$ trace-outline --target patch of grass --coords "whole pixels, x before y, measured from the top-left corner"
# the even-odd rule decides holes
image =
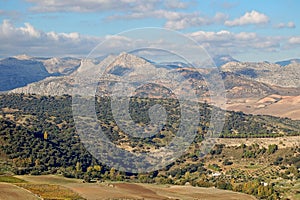
[[[48,200],[84,200],[84,198],[83,198],[76,193],[69,189],[65,187],[57,185],[43,184],[18,184],[18,186],[22,187],[32,192],[33,193],[38,195],[42,197],[43,199]]]
[[[0,182],[13,183],[24,183],[27,181],[11,176],[1,175],[0,178]]]

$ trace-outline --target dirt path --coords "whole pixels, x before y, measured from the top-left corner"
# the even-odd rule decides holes
[[[24,189],[18,187],[12,184],[6,183],[0,183],[0,200],[39,200],[39,198],[30,192]]]

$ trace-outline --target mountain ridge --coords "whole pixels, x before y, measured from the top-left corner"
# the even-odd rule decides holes
[[[111,55],[100,61],[96,59],[86,59],[80,61],[80,65],[72,73],[61,76],[51,76],[44,79],[10,91],[12,93],[22,93],[29,94],[31,93],[56,96],[66,94],[71,94],[75,85],[85,80],[89,84],[98,84],[97,89],[101,95],[109,95],[110,88],[114,83],[119,82],[123,79],[132,81],[138,83],[142,83],[146,80],[156,80],[155,77],[174,77],[181,77],[195,88],[199,97],[204,101],[209,99],[210,94],[205,79],[210,73],[211,69],[199,68],[192,68],[187,64],[176,62],[156,63],[140,57],[122,52],[119,56]],[[290,64],[284,67],[277,64],[265,62],[258,63],[252,62],[246,62],[230,61],[218,68],[223,82],[225,86],[225,94],[227,97],[227,108],[237,111],[256,114],[271,114],[276,116],[289,117],[300,119],[300,108],[297,103],[289,104],[288,101],[297,102],[300,97],[300,89],[299,85],[300,79],[300,64]],[[188,95],[188,88],[178,91],[183,95]],[[144,90],[148,94],[150,89],[148,86],[138,92]],[[153,90],[151,94],[159,94],[160,88],[157,91]],[[165,82],[166,86],[171,86],[169,82]],[[279,95],[280,97],[274,99],[274,95]],[[262,99],[271,99],[270,101]],[[124,88],[119,89],[124,91]],[[101,75],[103,80],[101,82]],[[80,82],[75,83],[76,80]]]

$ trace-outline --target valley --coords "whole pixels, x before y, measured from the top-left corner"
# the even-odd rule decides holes
[[[89,60],[81,61],[69,58],[59,59],[45,58],[16,57],[14,62],[27,62],[32,59],[46,70],[48,75],[23,87],[14,88],[0,95],[0,182],[16,178],[16,183],[0,184],[0,190],[7,188],[13,195],[28,195],[28,199],[41,197],[45,199],[65,198],[76,199],[221,199],[286,199],[296,200],[299,196],[300,136],[300,88],[298,84],[296,62],[283,66],[269,63],[243,63],[233,60],[220,64],[218,75],[210,69],[202,68],[196,69],[184,63],[154,63],[134,55],[123,53],[118,56],[110,56],[101,60]],[[90,127],[99,126],[107,138],[119,148],[133,154],[156,152],[158,156],[164,154],[159,150],[171,142],[180,128],[182,113],[176,95],[189,96],[191,92],[188,87],[172,91],[167,88],[176,88],[166,81],[145,84],[138,88],[129,99],[129,113],[131,118],[138,126],[143,134],[151,134],[155,127],[148,126],[153,117],[147,111],[154,105],[159,105],[164,108],[166,120],[157,134],[144,138],[137,138],[127,133],[114,116],[114,111],[111,107],[113,93],[122,93],[121,89],[113,88],[125,79],[142,83],[144,76],[139,73],[145,68],[149,69],[151,77],[157,74],[183,78],[179,85],[189,84],[193,86],[197,99],[189,98],[190,104],[189,112],[195,111],[199,112],[195,136],[184,153],[160,169],[147,173],[130,173],[110,167],[107,162],[114,154],[102,148],[102,160],[98,160],[92,153],[96,146],[85,147],[83,140],[102,145],[92,133]],[[86,127],[82,131],[87,134],[78,133],[74,116],[74,89],[79,84],[97,85],[94,100],[90,102],[96,105],[97,126],[88,115],[80,118]],[[225,85],[221,95],[226,96],[226,102],[219,109],[213,106],[215,102],[211,102],[209,87],[205,80],[220,76]],[[210,138],[210,129],[213,124],[210,120],[212,112],[224,112],[224,126],[220,134]],[[133,166],[138,166],[139,162],[117,155],[114,160]],[[286,73],[295,73],[291,82],[277,81]],[[268,79],[265,70],[272,70],[272,78]],[[89,102],[87,96],[81,96],[78,101]],[[121,121],[125,127],[131,123],[128,119]],[[20,187],[30,191],[24,194]],[[90,70],[84,69],[87,62]],[[105,73],[99,79],[99,73]],[[8,184],[17,184],[18,188]]]
[[[0,200],[300,200],[300,0],[268,1],[210,0],[206,1],[184,0],[64,0],[1,0],[0,6]]]
[[[188,185],[184,187],[195,192],[190,194],[195,198],[203,192],[208,190],[193,187],[212,187],[246,193],[261,198],[271,195],[274,200],[278,197],[288,197],[293,200],[298,191],[299,177],[298,169],[300,162],[299,135],[300,123],[297,121],[269,116],[261,116],[249,115],[238,112],[226,112],[225,124],[220,137],[215,144],[212,143],[206,154],[201,149],[202,142],[208,130],[209,123],[207,117],[202,118],[197,135],[187,151],[174,162],[160,170],[149,173],[133,174],[122,172],[102,164],[89,153],[80,141],[80,137],[76,132],[72,114],[71,103],[72,97],[67,95],[53,97],[48,96],[16,94],[0,95],[1,108],[0,117],[1,125],[0,129],[1,155],[0,173],[29,174],[33,177],[29,182],[34,179],[43,180],[39,175],[48,174],[57,174],[73,178],[79,178],[88,182],[97,180],[101,182],[112,181],[121,192],[135,190],[135,185],[131,186],[119,185],[114,181],[121,181],[140,184],[139,188],[147,191],[152,194],[168,194],[175,187],[178,193],[174,194],[174,198],[181,198],[185,193],[174,186],[169,189],[162,190],[143,183],[157,184]],[[96,106],[99,110],[97,115],[105,134],[119,147],[132,152],[148,152],[155,151],[170,140],[177,128],[170,126],[178,121],[178,114],[176,110],[176,101],[172,99],[135,98],[131,99],[132,117],[146,124],[149,119],[142,110],[155,103],[159,103],[167,108],[170,120],[164,130],[149,139],[131,137],[116,126],[109,106],[109,97],[98,97]],[[83,197],[87,194],[79,188],[83,187],[88,191],[95,187],[110,192],[107,187],[87,184],[73,189]],[[202,116],[209,116],[211,109],[210,105],[199,103],[199,110]],[[126,163],[126,158],[114,158]],[[128,198],[141,198],[137,196],[129,196]],[[112,194],[112,198],[117,197]]]
[[[294,61],[283,66],[266,62],[260,63],[245,63],[232,59],[228,59],[228,61],[221,64],[219,68],[224,84],[224,96],[226,93],[226,104],[222,107],[225,109],[244,112],[250,114],[271,115],[281,117],[287,117],[293,119],[300,119],[300,109],[299,105],[300,93],[299,70],[300,64]],[[192,83],[194,89],[196,89],[199,101],[210,101],[207,84],[205,76],[209,76],[209,70],[204,67],[194,68],[188,66],[181,63],[175,63],[154,64],[136,56],[127,54],[117,56],[109,56],[103,60],[86,60],[81,63],[81,67],[77,59],[60,60],[56,58],[41,59],[49,73],[61,73],[60,76],[49,76],[42,80],[30,83],[24,87],[14,89],[9,93],[18,93],[48,95],[57,95],[72,94],[78,74],[83,77],[91,77],[90,83],[99,83],[98,92],[102,95],[109,95],[109,85],[111,81],[119,81],[123,74],[116,74],[116,70],[121,70],[120,66],[132,74],[127,74],[124,78],[136,75],[133,66],[136,65],[142,68],[152,67],[153,74],[161,73],[166,75],[174,73],[184,77],[188,83]],[[95,69],[92,73],[83,68],[89,66]],[[179,92],[183,95],[187,95],[189,91],[183,90]],[[150,88],[145,88],[145,92],[148,93]],[[101,75],[103,73],[109,75],[108,77]],[[106,66],[112,61],[111,66]],[[216,63],[220,62],[217,57]],[[164,83],[169,87],[168,83]],[[106,71],[103,70],[108,67]]]

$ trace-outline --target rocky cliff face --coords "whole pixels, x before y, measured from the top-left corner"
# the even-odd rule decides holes
[[[20,87],[22,87],[30,83],[36,82],[42,80],[50,75],[46,69],[42,62],[31,60],[22,60],[15,58],[8,58],[0,60],[0,91],[5,91]]]
[[[43,63],[45,67],[50,74],[61,75],[68,75],[74,72],[80,65],[80,59],[74,58],[69,58],[71,57],[65,58],[59,58],[53,57],[55,58],[34,58],[37,60]]]
[[[25,55],[21,55],[13,57],[7,58],[0,60],[0,91],[6,91],[11,90],[17,88],[23,87],[29,84],[44,80],[46,78],[52,76],[59,76],[68,75],[75,71],[79,67],[80,59],[72,58],[36,58]],[[33,90],[27,90],[33,92]]]

